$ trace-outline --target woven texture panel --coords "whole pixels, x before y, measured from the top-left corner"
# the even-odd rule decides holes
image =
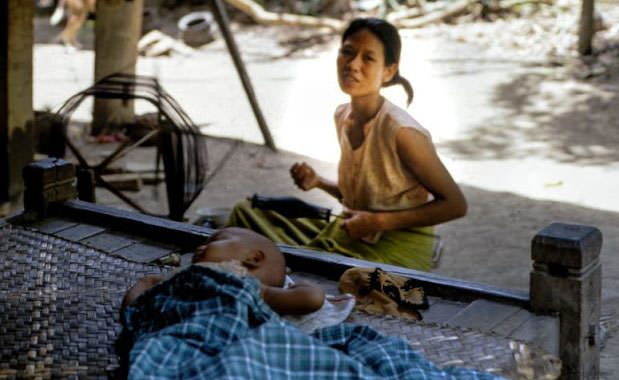
[[[387,335],[398,336],[408,341],[412,348],[420,353],[438,366],[458,366],[478,369],[511,379],[525,380],[534,379],[542,379],[549,380],[559,378],[561,367],[560,360],[535,346],[493,334],[473,330],[409,321],[391,316],[378,316],[359,311],[354,311],[346,322],[366,324]]]
[[[0,227],[0,379],[37,378],[43,379],[60,378],[98,379],[117,378],[120,362],[115,345],[122,329],[119,319],[120,303],[126,290],[144,275],[165,272],[166,268],[133,262],[78,243],[9,224]],[[556,358],[534,347],[499,336],[450,327],[411,322],[390,316],[381,316],[355,311],[347,321],[370,325],[379,331],[404,338],[417,350],[439,366],[455,365],[481,369],[513,379],[555,379],[559,374],[560,364]]]
[[[136,263],[72,242],[38,232],[6,224],[0,231],[0,378],[113,378],[119,366],[119,359],[115,350],[115,342],[122,329],[119,319],[120,303],[125,291],[141,276],[152,273],[162,273],[161,267]]]

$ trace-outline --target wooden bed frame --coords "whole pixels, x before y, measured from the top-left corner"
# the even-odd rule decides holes
[[[312,273],[335,282],[346,269],[353,267],[379,267],[388,272],[416,280],[437,306],[433,315],[432,306],[426,316],[436,323],[450,322],[447,317],[460,312],[459,325],[474,329],[507,310],[516,310],[509,317],[503,316],[503,327],[494,330],[506,330],[505,323],[529,324],[527,328],[520,328],[520,338],[531,340],[562,360],[561,379],[597,379],[599,374],[600,334],[599,326],[601,291],[601,266],[599,258],[602,241],[601,231],[594,227],[561,223],[553,223],[538,233],[532,240],[531,249],[532,266],[529,291],[516,291],[395,266],[364,261],[333,254],[284,245],[280,246],[292,271]],[[153,238],[162,243],[176,246],[183,252],[187,252],[211,235],[213,230],[206,228],[116,209],[76,200],[74,173],[73,165],[64,160],[51,158],[28,165],[24,170],[25,189],[23,213],[8,219],[9,223],[32,224],[47,218],[61,216],[94,226],[122,226],[123,230]],[[451,304],[465,305],[450,313],[445,306]],[[469,309],[476,312],[466,314]]]

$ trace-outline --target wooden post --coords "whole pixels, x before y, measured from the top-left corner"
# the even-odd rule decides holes
[[[599,325],[601,294],[601,265],[599,259],[602,242],[602,233],[595,227],[557,223],[553,223],[535,236],[532,243],[533,270],[530,275],[530,297],[532,310],[537,313],[549,313],[558,312],[560,319],[560,331],[559,354],[562,361],[561,379],[599,379],[600,346]]]
[[[591,54],[592,50],[592,40],[595,32],[594,27],[594,0],[582,0],[581,11],[579,25],[579,29],[578,52],[583,55]]]
[[[96,184],[94,169],[79,167],[76,174],[77,182],[77,190],[78,198],[81,200],[93,203],[96,202],[96,194],[95,190]]]
[[[141,33],[143,9],[143,0],[98,0],[96,8],[95,37],[95,71],[94,76],[95,82],[110,74],[120,72],[134,74],[138,55],[137,46]],[[108,125],[121,125],[125,123],[132,123],[134,118],[134,102],[130,100],[110,99],[98,99],[95,96],[92,129],[91,134],[96,135],[104,132],[104,127]]]
[[[226,44],[244,88],[265,142],[265,145],[274,151],[277,150],[273,139],[257,101],[249,76],[246,71],[237,46],[230,29],[227,14],[224,5],[221,0],[210,0],[211,8],[220,29],[225,40]]]
[[[26,213],[31,214],[39,218],[44,218],[47,214],[50,203],[65,201],[76,197],[76,190],[74,185],[75,179],[75,168],[71,163],[63,159],[57,158],[48,158],[37,162],[30,163],[23,168],[23,177],[25,186],[24,197],[24,209]]]
[[[9,206],[9,212],[16,210],[18,206],[18,202],[23,190],[23,184],[21,174],[23,167],[33,159],[34,152],[33,135],[32,80],[33,12],[34,6],[32,1],[14,0],[0,1],[0,204],[7,202]]]

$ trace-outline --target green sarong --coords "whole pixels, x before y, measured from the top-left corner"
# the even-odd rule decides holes
[[[248,228],[265,236],[276,242],[290,245],[316,249],[340,254],[364,260],[389,264],[425,271],[430,271],[432,266],[433,246],[434,240],[432,227],[419,228],[414,231],[406,230],[394,230],[384,231],[380,239],[374,244],[370,244],[357,239],[351,239],[340,225],[341,221],[338,217],[329,222],[318,219],[302,218],[290,219],[274,211],[252,208],[250,201],[243,201],[236,205],[233,210],[226,226],[232,226]]]

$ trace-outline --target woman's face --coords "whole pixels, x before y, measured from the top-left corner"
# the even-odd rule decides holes
[[[385,67],[384,58],[384,48],[382,42],[371,32],[367,29],[361,29],[345,39],[342,44],[337,59],[338,81],[342,91],[353,97],[367,95],[377,93],[385,82],[389,81],[393,76],[397,70],[397,64],[393,64]]]

